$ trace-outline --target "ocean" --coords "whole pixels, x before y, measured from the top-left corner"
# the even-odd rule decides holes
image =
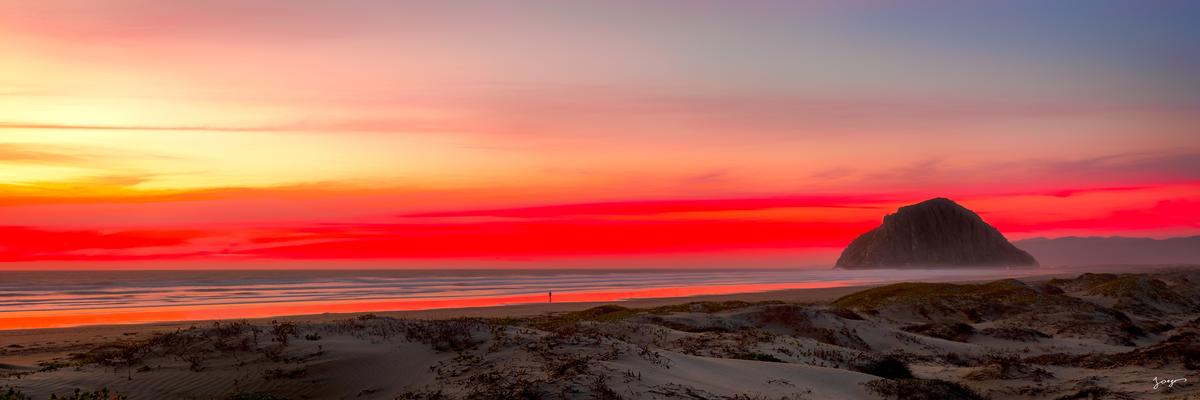
[[[611,270],[273,270],[109,271],[6,271],[0,274],[0,329],[38,328],[83,325],[210,319],[249,318],[334,312],[355,312],[492,306],[541,302],[618,301],[623,299],[740,293],[788,289],[837,287],[904,281],[944,281],[990,279],[1018,273],[1000,270],[868,270],[802,269],[652,270],[615,269]],[[1029,270],[1019,273],[1032,274],[1047,271]]]

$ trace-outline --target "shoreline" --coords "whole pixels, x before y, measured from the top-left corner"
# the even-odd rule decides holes
[[[30,328],[0,330],[0,343],[23,345],[18,340],[24,338],[45,341],[47,335],[132,336],[125,334],[134,332],[138,335],[183,329],[193,326],[207,326],[219,321],[247,321],[253,323],[268,323],[273,320],[284,320],[299,323],[316,323],[353,318],[361,315],[372,314],[382,317],[418,319],[485,318],[524,317],[555,313],[579,311],[603,305],[617,305],[629,308],[648,308],[694,302],[718,301],[744,301],[749,302],[780,301],[792,303],[817,303],[831,301],[843,295],[886,284],[875,284],[820,288],[807,288],[721,294],[643,298],[632,298],[623,300],[603,301],[512,304],[491,306],[444,308],[417,310],[344,312],[340,313],[296,314],[254,318],[202,319],[122,324],[103,324],[62,327]]]
[[[787,303],[820,303],[833,301],[842,296],[863,290],[899,282],[881,283],[832,287],[798,288],[730,293],[659,297],[633,297],[619,300],[597,301],[569,301],[550,303],[527,303],[484,306],[437,308],[415,310],[361,311],[292,314],[249,318],[224,318],[106,324],[88,324],[76,326],[0,329],[0,343],[21,345],[25,342],[45,342],[48,336],[62,337],[91,336],[119,336],[136,337],[146,334],[211,325],[219,321],[247,321],[253,323],[269,323],[274,320],[283,320],[300,323],[316,323],[353,318],[360,315],[371,314],[383,317],[418,319],[486,318],[527,317],[545,314],[579,311],[603,305],[616,305],[629,308],[649,308],[695,302],[743,301],[750,302],[780,301]],[[1055,270],[1042,274],[1013,277],[1020,280],[1041,280],[1078,274],[1074,271]],[[961,283],[985,282],[1005,278],[950,280],[944,282]]]

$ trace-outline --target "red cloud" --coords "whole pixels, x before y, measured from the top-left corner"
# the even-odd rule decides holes
[[[372,223],[326,224],[316,221],[266,227],[234,224],[211,225],[201,230],[158,229],[113,231],[81,230],[49,231],[32,227],[0,226],[0,261],[129,260],[280,260],[497,259],[551,259],[608,255],[707,254],[728,251],[839,247],[876,225],[892,206],[877,197],[792,197],[784,198],[636,201],[555,205],[535,207],[416,214],[402,223]],[[1029,205],[987,218],[1004,233],[1033,233],[1060,230],[1127,231],[1184,228],[1200,229],[1200,203],[1190,196],[1160,201],[1148,207],[1119,209],[1092,217],[1029,213]],[[878,205],[887,209],[824,213],[752,212],[756,210],[795,207],[874,207]],[[443,219],[439,217],[504,217],[513,219]],[[670,214],[708,212],[715,215],[674,215]]]
[[[995,221],[994,225],[1003,232],[1035,232],[1062,229],[1097,230],[1139,230],[1182,227],[1200,228],[1200,202],[1182,199],[1180,200],[1163,200],[1148,208],[1116,210],[1106,215],[1090,218],[1086,218],[1032,222],[1004,221]]]
[[[64,260],[69,259],[95,259],[110,258],[106,256],[84,256],[75,252],[90,250],[121,250],[168,247],[183,245],[194,239],[205,236],[204,232],[181,230],[147,230],[107,232],[91,230],[57,231],[40,230],[26,227],[0,226],[0,261]],[[154,255],[155,259],[165,255]]]
[[[254,249],[243,253],[269,258],[316,259],[534,257],[616,254],[642,254],[715,251],[739,249],[788,248],[840,246],[872,226],[870,221],[835,223],[745,220],[625,221],[583,220],[468,223],[464,224],[418,224],[357,226],[326,232],[306,232],[293,238],[315,242]]]
[[[237,256],[242,258],[283,259],[432,259],[457,258],[551,258],[565,256],[624,254],[663,254],[747,249],[794,248],[840,246],[872,226],[872,221],[838,223],[754,220],[617,221],[569,219],[550,221],[484,222],[445,224],[331,225],[270,232],[245,232],[133,231],[106,234],[94,231],[48,232],[25,228],[4,228],[0,234],[23,239],[8,242],[0,250],[0,261],[185,259]],[[221,244],[197,251],[191,241],[203,237],[218,237]],[[232,247],[234,235],[261,234]],[[154,247],[157,253],[124,251]]]

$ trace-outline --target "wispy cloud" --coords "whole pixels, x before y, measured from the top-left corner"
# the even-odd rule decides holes
[[[993,221],[998,229],[1006,232],[1027,233],[1047,232],[1058,230],[1077,231],[1126,232],[1137,236],[1136,230],[1159,230],[1169,228],[1200,228],[1200,197],[1191,198],[1160,200],[1151,205],[1143,207],[1116,209],[1102,215],[1085,218],[1074,218],[1032,221],[1015,221],[1003,220]]]
[[[77,163],[83,160],[81,156],[62,151],[62,149],[46,146],[8,143],[0,143],[0,162],[4,162],[13,163],[17,162],[24,163]]]
[[[6,122],[0,122],[0,129],[13,130],[110,130],[133,131],[255,131],[279,130],[278,128],[258,127],[203,126],[182,126],[130,125],[102,125],[80,124],[49,124]]]
[[[1048,160],[1035,162],[1030,167],[1046,174],[1068,175],[1083,178],[1160,180],[1181,179],[1200,179],[1200,153],[1179,152],[1143,152],[1139,153],[1121,153],[1074,160]]]
[[[1114,190],[1200,181],[1200,153],[1184,152],[1146,152],[1142,153],[1118,153],[1074,159],[1053,159],[1041,158],[969,163],[962,160],[943,157],[931,157],[888,168],[884,167],[860,171],[847,168],[837,168],[818,172],[813,177],[837,177],[840,183],[858,187],[889,188],[894,190],[898,188],[951,195],[970,196],[1021,193],[1066,196],[1078,191]]]
[[[17,122],[0,122],[0,130],[85,130],[108,131],[165,131],[192,132],[329,132],[333,133],[360,132],[406,133],[423,132],[440,132],[459,131],[463,128],[452,123],[435,121],[392,119],[362,119],[360,120],[313,121],[299,121],[291,123],[247,126],[219,125],[128,125],[106,124],[56,124]]]
[[[707,199],[672,199],[568,204],[496,209],[448,211],[406,214],[404,217],[420,218],[437,217],[496,217],[519,218],[540,218],[609,215],[645,215],[704,212],[746,211],[782,208],[820,207],[833,208],[876,208],[883,204],[896,203],[895,195],[836,195],[834,196],[790,196],[755,198]]]
[[[0,226],[0,235],[5,238],[4,245],[0,247],[0,261],[60,260],[65,259],[88,259],[88,257],[79,257],[76,253],[81,251],[94,250],[108,251],[116,253],[126,250],[152,248],[170,248],[183,245],[194,239],[205,236],[203,232],[187,230],[152,230],[107,232],[95,230],[74,230],[54,231],[18,226]]]

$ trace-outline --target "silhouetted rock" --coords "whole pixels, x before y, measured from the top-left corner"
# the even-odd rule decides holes
[[[985,222],[975,213],[946,198],[936,198],[916,204],[902,207],[896,213],[886,216],[880,226],[858,237],[843,251],[836,265],[840,268],[888,268],[901,267],[918,268],[923,267],[1038,266],[1037,261],[1030,255],[1014,246],[997,230]]]

